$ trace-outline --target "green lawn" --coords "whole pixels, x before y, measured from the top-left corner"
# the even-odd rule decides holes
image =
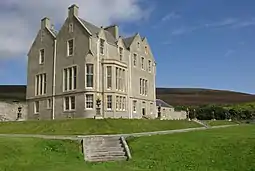
[[[222,120],[218,120],[212,121],[214,120],[210,120],[206,121],[208,125],[213,126],[229,125],[237,124],[237,123],[230,121]]]
[[[149,120],[140,120],[110,119],[103,120],[85,119],[75,119],[71,120],[67,120],[47,121],[39,121],[17,122],[10,122],[0,123],[0,133],[30,134],[44,134],[67,135],[90,134],[105,134],[128,133],[143,132],[169,130],[189,128],[196,127],[201,127],[200,125],[193,122],[185,121],[187,120],[179,121],[171,121]]]
[[[0,138],[0,171],[8,170],[9,171],[25,171],[29,170],[38,171],[68,171],[72,170],[79,171],[87,170],[92,171],[164,171],[185,171],[189,170],[194,171],[254,171],[255,167],[255,125],[244,125],[242,126],[191,132],[168,135],[161,135],[137,138],[128,140],[133,159],[129,161],[104,163],[97,163],[93,164],[84,162],[79,145],[75,142],[69,141],[32,139]]]

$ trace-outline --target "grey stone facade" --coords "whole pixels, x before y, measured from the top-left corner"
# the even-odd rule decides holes
[[[51,26],[50,20],[47,18],[42,19],[41,23],[41,27],[32,45],[28,54],[27,94],[28,112],[28,119],[50,119],[73,118],[94,118],[96,114],[96,100],[100,99],[102,104],[100,107],[101,113],[104,118],[142,118],[144,116],[156,117],[155,84],[156,67],[154,58],[146,38],[140,36],[138,33],[131,37],[125,38],[119,36],[118,26],[114,25],[105,28],[96,26],[80,18],[78,13],[79,9],[75,4],[68,8],[68,16],[58,33]]]

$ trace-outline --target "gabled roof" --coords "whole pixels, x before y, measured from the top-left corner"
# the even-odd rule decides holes
[[[168,104],[162,100],[160,99],[156,99],[156,106],[167,107],[172,108],[174,107]]]
[[[126,48],[129,48],[133,41],[136,36],[135,34],[134,36],[126,38],[123,39],[124,45],[125,43]]]
[[[101,28],[98,27],[80,18],[79,18],[81,21],[90,32],[94,35],[96,35],[100,32]],[[111,44],[116,45],[117,40],[115,38],[111,33],[106,30],[104,30],[105,35],[106,37],[106,41]]]

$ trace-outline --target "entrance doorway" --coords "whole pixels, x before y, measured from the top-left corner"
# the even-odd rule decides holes
[[[145,108],[142,108],[142,115],[145,116],[146,115],[146,111]]]

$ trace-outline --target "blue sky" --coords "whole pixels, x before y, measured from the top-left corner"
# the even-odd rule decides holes
[[[146,11],[146,15],[136,20],[134,18],[129,20],[128,17],[121,13],[125,22],[119,22],[121,18],[111,20],[115,14],[109,15],[109,19],[93,19],[97,23],[111,23],[115,22],[120,23],[121,29],[125,34],[131,34],[138,31],[142,36],[146,36],[150,44],[157,62],[157,77],[156,81],[157,87],[196,87],[231,90],[251,93],[255,93],[255,9],[255,1],[249,0],[185,0],[146,0],[140,1],[130,0],[134,4],[129,6],[131,11],[136,8],[140,12]],[[26,66],[25,51],[18,51],[17,55],[12,55],[12,57],[0,58],[0,84],[26,84]],[[37,29],[33,29],[34,34],[36,34]],[[21,40],[26,39],[22,37]]]

